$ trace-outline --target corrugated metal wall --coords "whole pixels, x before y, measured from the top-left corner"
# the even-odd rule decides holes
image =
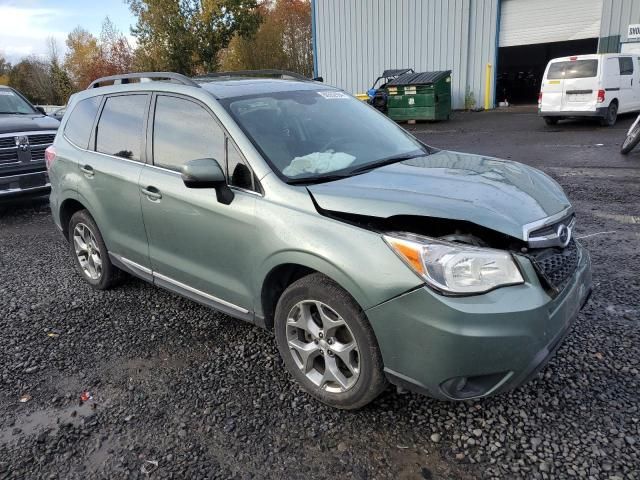
[[[498,12],[498,0],[313,0],[317,75],[323,76],[326,83],[337,86],[352,93],[365,92],[384,69],[411,67],[417,71],[452,70],[453,108],[463,108],[467,85],[473,93],[478,107],[484,104],[485,67],[487,63],[494,64],[496,56],[496,39]],[[491,102],[493,98],[494,83],[492,80]]]
[[[603,0],[603,5],[600,37],[605,38],[619,35],[621,43],[627,41],[628,24],[640,24],[640,0]]]

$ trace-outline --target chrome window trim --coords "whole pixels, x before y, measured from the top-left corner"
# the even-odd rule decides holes
[[[564,210],[558,213],[548,217],[523,225],[523,240],[528,241],[530,233],[535,230],[554,223],[573,213],[573,207],[569,206]]]
[[[77,145],[70,140],[63,131],[62,135],[65,140],[71,145],[78,150],[94,154],[105,156],[110,158],[124,161],[132,163],[138,165],[156,169],[165,172],[172,174],[176,176],[181,176],[180,172],[140,161],[137,161],[115,156],[108,154],[91,150],[85,149]],[[262,193],[244,189],[239,187],[228,185],[231,189],[249,194],[260,197],[265,197]]]
[[[153,277],[158,279],[163,280],[178,287],[182,289],[190,292],[214,302],[245,314],[250,312],[246,309],[241,307],[204,292],[168,277],[153,271]]]

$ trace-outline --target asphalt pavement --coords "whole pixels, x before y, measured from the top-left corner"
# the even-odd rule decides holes
[[[390,389],[371,405],[357,412],[342,412],[323,406],[305,395],[285,372],[272,336],[266,332],[134,279],[110,292],[94,292],[74,271],[66,245],[52,224],[46,201],[36,201],[0,207],[0,479],[161,478],[297,478],[410,479],[539,478],[640,479],[640,150],[626,157],[617,153],[633,116],[622,118],[614,128],[603,128],[592,122],[563,122],[550,128],[528,108],[484,113],[455,112],[450,122],[407,125],[408,130],[436,147],[513,159],[541,168],[564,186],[577,212],[576,234],[592,253],[595,292],[559,352],[534,380],[510,393],[480,401],[448,403]]]

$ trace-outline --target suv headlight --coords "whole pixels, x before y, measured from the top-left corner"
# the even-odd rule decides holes
[[[393,232],[383,236],[384,240],[401,259],[431,286],[440,291],[455,294],[474,294],[486,292],[498,287],[524,283],[524,280],[511,254],[505,251],[442,241],[419,235],[401,232]]]

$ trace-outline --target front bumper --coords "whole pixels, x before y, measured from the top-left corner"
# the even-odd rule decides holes
[[[5,176],[0,176],[0,200],[2,200],[24,196],[34,196],[45,195],[50,191],[51,185],[46,171],[38,171],[34,172],[24,173]]]
[[[580,257],[577,269],[561,293],[553,299],[545,292],[531,264],[526,258],[517,257],[526,282],[522,285],[500,288],[483,295],[463,297],[448,297],[440,295],[425,287],[419,288],[370,309],[366,312],[376,334],[382,354],[386,373],[391,382],[439,399],[459,400],[484,397],[512,389],[528,380],[544,365],[557,349],[568,332],[580,309],[586,303],[592,287],[589,254],[579,245]]]

